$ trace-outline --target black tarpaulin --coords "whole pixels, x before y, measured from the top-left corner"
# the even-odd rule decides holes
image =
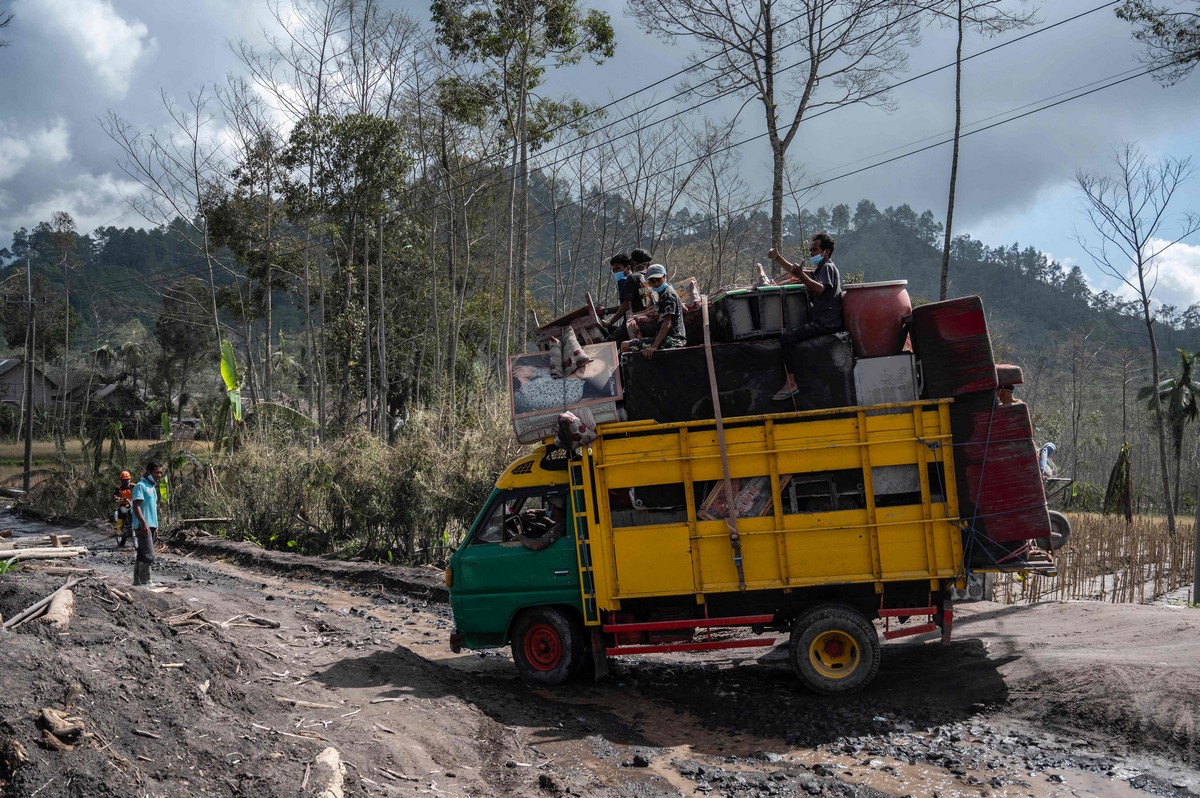
[[[779,402],[771,398],[785,382],[784,361],[778,339],[712,345],[713,356],[723,417],[732,417],[851,406],[854,402],[853,353],[848,333],[839,333],[808,340],[798,345],[805,372],[796,376],[800,392],[790,399]],[[622,355],[622,382],[625,392],[625,407],[629,420],[655,420],[661,423],[711,419],[713,412],[704,347],[657,351],[649,361],[639,353]]]

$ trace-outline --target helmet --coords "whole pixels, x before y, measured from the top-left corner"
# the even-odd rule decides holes
[[[130,472],[126,471],[122,471],[119,476],[123,480],[130,480],[131,476]]]

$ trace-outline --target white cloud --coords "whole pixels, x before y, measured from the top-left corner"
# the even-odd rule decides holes
[[[60,163],[70,158],[69,132],[67,122],[59,117],[50,126],[24,134],[15,132],[0,124],[0,183],[13,178],[29,164],[35,162],[54,164]]]
[[[78,232],[87,233],[101,225],[140,226],[145,224],[142,218],[131,212],[125,197],[136,195],[141,188],[135,182],[107,174],[80,174],[64,186],[24,207],[12,208],[5,204],[0,204],[0,229],[15,230],[20,227],[31,227],[50,218],[57,211],[65,211],[74,218]]]
[[[1158,279],[1153,292],[1153,299],[1158,303],[1174,305],[1182,309],[1200,301],[1200,245],[1180,243],[1173,246],[1157,259]],[[1156,250],[1168,244],[1165,240],[1151,239],[1148,246]],[[1136,284],[1136,272],[1132,271],[1126,277]]]
[[[106,87],[111,95],[121,98],[128,92],[133,72],[139,60],[157,49],[156,39],[149,37],[149,28],[139,21],[128,22],[118,14],[109,0],[21,0],[17,7],[21,16],[42,27],[49,32],[61,35],[77,48],[96,76]]]

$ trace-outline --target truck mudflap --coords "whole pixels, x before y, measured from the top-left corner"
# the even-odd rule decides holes
[[[461,652],[463,648],[463,639],[461,633],[456,629],[449,635],[449,642],[451,651],[456,654]]]

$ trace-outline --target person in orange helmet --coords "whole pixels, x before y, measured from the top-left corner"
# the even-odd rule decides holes
[[[130,472],[123,470],[120,474],[120,482],[114,489],[113,494],[116,505],[114,516],[117,532],[117,547],[123,547],[130,536],[132,521],[132,499],[133,485]]]

